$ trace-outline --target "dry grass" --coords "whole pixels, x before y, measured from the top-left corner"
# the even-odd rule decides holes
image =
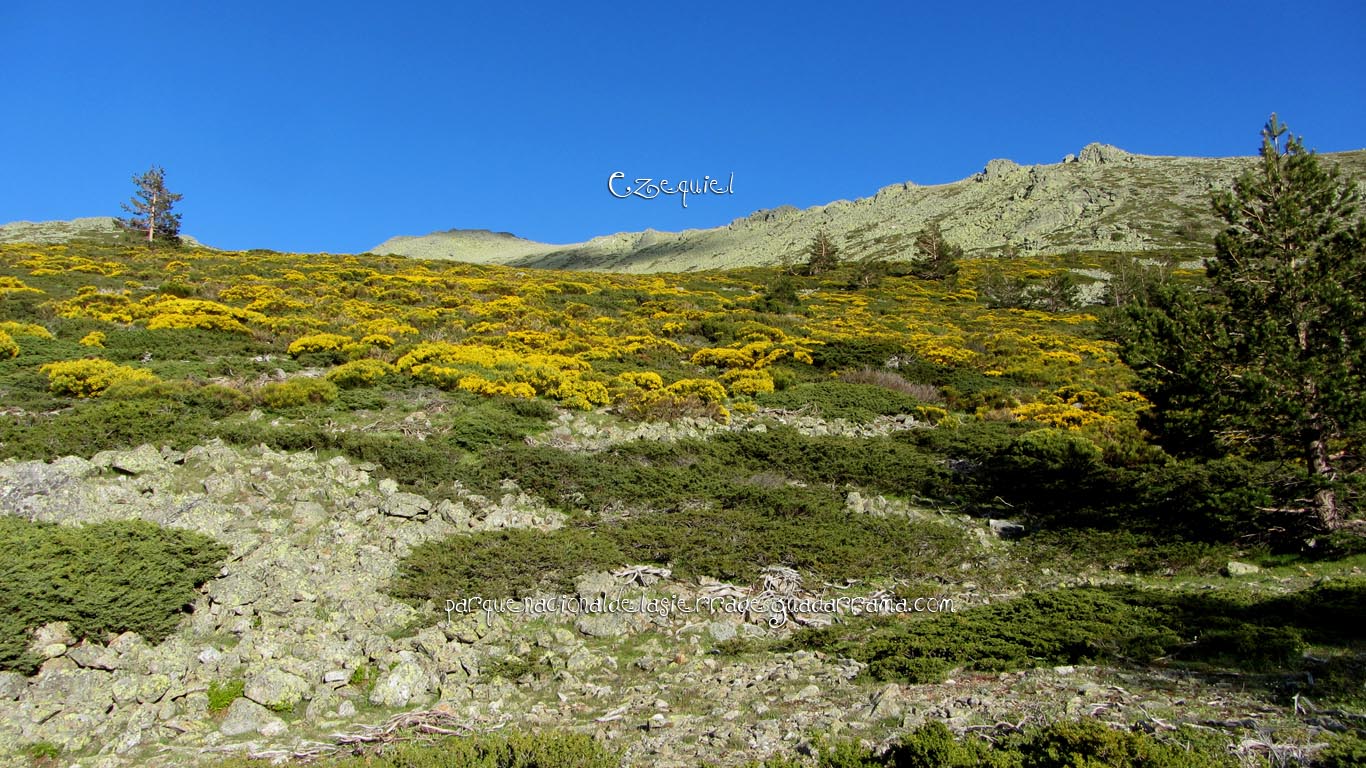
[[[898,392],[912,397],[923,403],[941,405],[946,402],[938,388],[934,385],[910,381],[893,371],[868,367],[859,370],[846,372],[840,375],[841,380],[850,383],[872,385]]]

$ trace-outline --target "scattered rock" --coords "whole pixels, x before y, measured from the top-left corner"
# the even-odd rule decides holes
[[[225,736],[232,737],[255,733],[265,736],[275,735],[283,732],[288,728],[282,719],[260,704],[245,698],[237,698],[229,707],[219,727],[219,732]]]
[[[246,682],[243,694],[246,698],[275,710],[291,708],[302,700],[311,689],[309,683],[296,675],[274,668],[268,668],[249,677]]]
[[[378,706],[397,708],[404,707],[426,696],[429,689],[429,676],[417,663],[401,662],[393,668],[379,677],[369,697],[371,703]]]
[[[1261,568],[1252,564],[1235,561],[1229,561],[1223,570],[1224,575],[1231,577],[1245,576],[1255,574],[1260,572]]]
[[[159,450],[150,445],[144,444],[131,451],[121,452],[115,452],[110,458],[109,466],[116,471],[127,475],[136,476],[146,474],[165,467],[166,463]]]

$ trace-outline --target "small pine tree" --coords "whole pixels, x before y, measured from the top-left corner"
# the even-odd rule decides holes
[[[838,247],[823,229],[816,233],[807,249],[808,259],[806,267],[807,275],[817,275],[832,271],[838,267],[840,263]]]
[[[146,233],[146,240],[150,244],[157,240],[178,244],[181,215],[172,212],[173,205],[184,197],[180,194],[171,193],[166,187],[164,169],[153,165],[146,173],[132,176],[137,189],[136,194],[129,202],[122,205],[122,209],[134,216],[119,220],[119,224],[126,230]]]
[[[926,279],[940,280],[952,277],[960,270],[957,261],[963,256],[963,248],[946,241],[938,222],[930,222],[918,234],[915,241],[915,247],[920,260],[916,272],[916,276]]]

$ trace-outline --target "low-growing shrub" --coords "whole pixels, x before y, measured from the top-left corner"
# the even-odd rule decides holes
[[[396,369],[390,364],[381,360],[367,358],[349,362],[341,365],[328,372],[326,376],[327,380],[343,388],[365,387],[371,386],[396,373]]]
[[[1346,628],[1366,620],[1366,582],[1337,587],[1316,587],[1293,594],[1258,600],[1239,592],[1198,593],[1122,588],[1079,588],[1029,594],[1007,602],[929,618],[860,619],[843,626],[799,631],[789,642],[791,647],[822,650],[866,662],[868,674],[876,679],[934,683],[955,668],[993,672],[1053,665],[1102,662],[1145,663],[1161,656],[1190,667],[1303,675],[1304,671],[1329,672],[1309,693],[1327,700],[1356,701],[1361,697],[1362,672],[1339,674],[1318,660],[1300,656],[1307,644],[1359,668],[1359,640]]]
[[[11,358],[15,358],[20,352],[20,348],[18,344],[11,335],[0,329],[0,359]]]
[[[216,575],[227,548],[201,535],[138,521],[106,522],[79,528],[0,516],[0,560],[6,572],[0,583],[0,668],[30,673],[37,668],[37,660],[27,655],[28,631],[48,622],[67,621],[75,635],[103,640],[108,633],[136,632],[157,643],[173,630],[201,584]]]
[[[314,404],[323,404],[335,401],[338,396],[337,386],[326,379],[300,377],[281,382],[273,382],[262,387],[260,391],[260,399],[267,407],[278,410]]]
[[[800,384],[769,394],[760,394],[757,401],[762,407],[789,410],[806,410],[829,419],[843,419],[865,423],[880,415],[914,414],[923,401],[914,397],[876,385],[830,381]]]
[[[208,702],[208,711],[212,714],[226,711],[235,700],[243,696],[245,685],[245,681],[241,678],[235,678],[226,682],[210,681],[207,692]]]
[[[504,733],[446,737],[436,741],[404,740],[377,750],[365,750],[358,754],[320,759],[313,763],[321,768],[619,768],[621,757],[586,735],[552,732],[532,733]],[[221,768],[258,768],[268,765],[269,761],[246,758],[235,758],[215,764]]]
[[[57,394],[78,397],[90,397],[98,395],[115,383],[141,381],[146,382],[155,381],[157,377],[149,371],[121,365],[99,358],[54,362],[43,365],[40,370],[48,376],[50,389]]]
[[[572,592],[573,578],[585,572],[618,568],[625,564],[625,556],[605,537],[599,537],[586,530],[570,527],[547,532],[530,529],[511,529],[454,536],[420,545],[403,561],[393,591],[395,596],[416,602],[431,599],[437,602],[465,597],[522,597],[537,591]]]

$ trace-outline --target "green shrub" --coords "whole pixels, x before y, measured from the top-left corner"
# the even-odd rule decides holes
[[[1341,701],[1358,700],[1363,693],[1359,641],[1348,629],[1366,620],[1366,583],[1360,582],[1256,600],[1240,592],[1197,593],[1119,588],[1081,588],[1029,594],[1007,602],[925,619],[859,619],[842,626],[800,631],[788,641],[790,647],[822,650],[847,656],[868,664],[868,674],[878,679],[933,683],[955,668],[991,672],[1063,664],[1124,661],[1139,664],[1161,656],[1196,669],[1232,669],[1250,672],[1313,673],[1317,681],[1310,695]],[[1328,665],[1299,655],[1308,643],[1333,660]]]
[[[395,596],[417,602],[429,599],[437,602],[464,597],[504,598],[526,596],[541,589],[561,593],[572,592],[573,578],[585,572],[616,568],[626,564],[623,555],[610,541],[578,528],[563,528],[548,532],[531,529],[512,529],[453,536],[441,541],[430,541],[418,546],[402,563],[392,592]]]
[[[201,442],[211,428],[210,417],[203,411],[189,408],[174,400],[152,397],[107,401],[80,401],[72,408],[53,414],[26,414],[18,417],[0,419],[0,455],[24,459],[49,459],[66,455],[91,456],[102,450],[131,447],[146,443],[171,446],[183,449]]]
[[[265,385],[260,391],[261,401],[268,407],[275,410],[280,410],[314,404],[322,404],[334,402],[338,396],[337,386],[326,379],[310,378],[295,378],[282,382],[276,382]]]
[[[1328,747],[1318,754],[1312,764],[1316,768],[1357,768],[1366,764],[1366,739],[1356,733],[1343,733],[1333,737]]]
[[[323,758],[312,764],[325,768],[619,768],[621,758],[586,735],[552,732],[535,734],[507,733],[446,737],[436,741],[406,741],[353,755]],[[268,761],[234,758],[216,764],[223,768],[254,768],[267,765]]]
[[[846,419],[852,421],[865,422],[881,415],[914,414],[923,401],[909,395],[877,385],[828,381],[791,386],[779,391],[758,396],[757,402],[763,407],[793,410],[802,409],[829,419]]]
[[[227,549],[204,536],[138,521],[108,522],[77,528],[0,516],[0,561],[6,573],[0,585],[0,668],[32,673],[37,661],[27,655],[28,631],[47,622],[68,621],[75,635],[103,639],[107,634],[134,631],[157,643],[174,629],[187,605],[194,601],[197,587],[215,575]]]
[[[208,698],[208,711],[212,714],[226,711],[234,701],[243,696],[245,683],[242,678],[236,678],[226,682],[210,681],[207,694]]]

